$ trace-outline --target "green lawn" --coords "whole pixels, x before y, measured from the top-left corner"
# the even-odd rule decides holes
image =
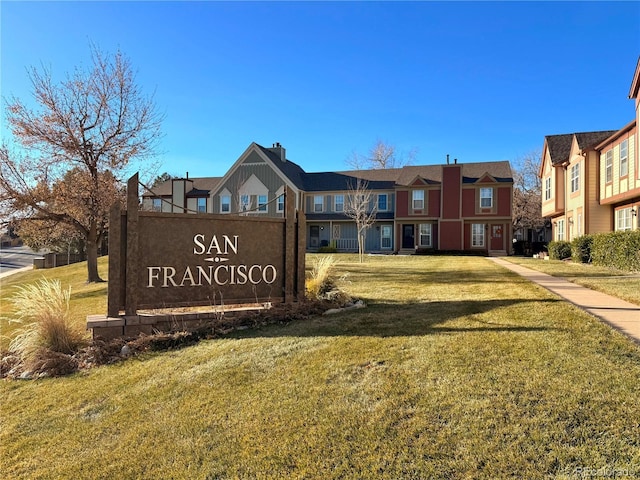
[[[624,472],[629,478],[640,474],[640,348],[617,331],[482,257],[370,257],[361,265],[352,256],[337,256],[341,288],[366,300],[368,308],[246,331],[179,350],[150,354],[64,378],[1,382],[0,470],[4,478],[171,478],[175,479],[254,478],[346,479],[581,478],[578,471]]]
[[[625,300],[632,303],[640,305],[640,274],[621,271],[604,267],[599,267],[587,264],[576,263],[571,261],[547,260],[518,257],[505,258],[512,262],[553,276],[562,277],[569,281]]]

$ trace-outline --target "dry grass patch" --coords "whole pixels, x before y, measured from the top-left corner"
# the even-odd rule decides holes
[[[22,360],[29,364],[40,350],[47,350],[64,354],[72,354],[86,339],[86,332],[77,323],[69,321],[69,301],[71,293],[71,288],[63,289],[60,282],[56,280],[48,280],[44,278],[34,284],[18,287],[16,294],[12,298],[15,318],[9,321],[17,322],[22,325],[13,337],[10,343],[10,350],[19,354]]]
[[[59,375],[71,373],[77,368],[77,361],[69,356],[75,352],[88,341],[86,330],[78,323],[70,320],[69,313],[70,288],[63,289],[59,281],[42,278],[35,283],[17,287],[16,292],[12,297],[13,311],[8,323],[17,323],[21,326],[14,331],[9,344],[9,355],[0,360],[3,377],[6,370],[18,370],[26,376],[39,375]]]
[[[0,279],[0,350],[8,348],[15,331],[21,327],[20,323],[15,321],[17,314],[13,300],[20,288],[29,285],[34,285],[42,280],[49,281],[58,281],[63,289],[71,289],[69,304],[68,320],[83,331],[86,327],[86,319],[87,315],[105,312],[107,304],[106,298],[107,282],[86,284],[86,262],[76,264],[50,269],[25,272],[19,273]],[[107,258],[102,256],[99,260],[99,272],[102,278],[108,278]]]
[[[306,280],[305,285],[307,296],[314,299],[320,298],[335,287],[335,281],[333,277],[333,273],[336,261],[332,255],[321,255],[314,257],[312,267]]]

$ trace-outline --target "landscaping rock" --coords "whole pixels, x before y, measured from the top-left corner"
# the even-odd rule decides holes
[[[346,310],[363,308],[366,307],[366,306],[362,300],[359,300],[354,303],[349,303],[344,306],[345,307],[338,308],[334,308],[327,310],[322,314],[324,315],[328,315],[342,312]]]

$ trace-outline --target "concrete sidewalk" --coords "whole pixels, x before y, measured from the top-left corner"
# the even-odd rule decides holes
[[[560,278],[526,268],[497,257],[488,257],[489,259],[502,266],[517,273],[528,280],[538,284],[580,308],[595,316],[628,336],[633,340],[640,343],[640,306],[633,304],[612,296],[580,286]]]
[[[15,269],[10,269],[4,272],[0,273],[0,279],[14,274],[32,270],[34,266],[28,266],[24,267]]]

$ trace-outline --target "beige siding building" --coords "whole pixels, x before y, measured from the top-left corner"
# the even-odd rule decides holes
[[[570,241],[575,237],[587,234],[611,231],[611,210],[601,205],[599,201],[598,177],[599,173],[599,154],[595,147],[602,141],[612,135],[616,131],[599,131],[545,136],[540,174],[542,181],[542,215],[552,220],[552,239]]]
[[[640,84],[640,59],[638,60],[629,96],[634,101],[636,118],[620,130],[551,135],[545,137],[539,175],[542,181],[542,216],[552,219],[552,240],[570,240],[585,234],[614,231],[635,230],[639,228],[640,192],[640,167],[637,126],[640,119],[640,114],[638,93]]]
[[[638,228],[638,210],[640,206],[640,173],[638,169],[637,138],[637,121],[634,120],[600,145],[600,178],[599,187],[601,194],[601,204],[612,209],[613,230],[633,230]]]

